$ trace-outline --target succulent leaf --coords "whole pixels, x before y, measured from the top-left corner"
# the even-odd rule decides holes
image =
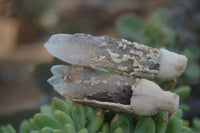
[[[76,132],[75,128],[71,125],[70,124],[66,124],[65,127],[66,132],[69,133],[76,133]]]
[[[121,129],[126,133],[130,133],[131,132],[130,129],[130,122],[127,117],[126,115],[121,114],[117,113],[114,117],[111,122],[111,132],[117,131],[115,130],[119,127],[120,127],[122,128],[117,130],[121,131]]]
[[[93,133],[94,131],[94,133],[98,131],[102,124],[104,119],[104,113],[103,109],[97,109],[95,113],[92,118],[87,127],[88,132]]]
[[[70,113],[69,109],[70,110],[65,104],[64,101],[61,100],[57,98],[53,98],[52,105],[53,109],[56,110],[60,110],[65,112],[69,114]]]
[[[74,123],[70,116],[66,113],[60,110],[56,110],[54,113],[55,118],[60,122],[63,127],[65,127],[63,126],[67,124],[67,123],[72,125],[73,127],[74,125]]]
[[[134,131],[134,133],[155,133],[155,125],[153,119],[150,117],[143,117],[142,119],[141,117],[137,123],[136,127]]]
[[[173,92],[177,94],[177,96],[178,94],[181,101],[182,101],[187,97],[189,96],[191,91],[191,87],[186,85],[182,85],[184,86],[181,86],[175,89]]]
[[[77,133],[89,133],[87,129],[83,128],[84,129],[82,129]]]
[[[25,120],[21,122],[19,129],[19,133],[30,133],[31,129],[31,127],[30,123],[26,120]]]
[[[119,127],[113,132],[116,133],[125,133],[121,127]]]
[[[85,127],[86,123],[86,117],[85,110],[83,106],[83,105],[75,103],[73,103],[72,110],[72,118],[74,122],[76,130],[78,131]]]
[[[181,119],[183,116],[183,111],[180,109],[179,109],[171,115],[171,118],[176,118]]]
[[[39,127],[40,131],[42,128],[47,127],[51,127],[55,129],[62,129],[61,125],[59,125],[55,119],[51,117],[46,114],[42,113],[39,113],[35,115],[33,119],[34,122],[38,129]]]
[[[110,133],[110,128],[108,123],[104,123],[101,128],[101,133]]]
[[[179,128],[179,124],[180,126],[178,119],[174,117],[175,118],[170,118],[167,125],[166,133],[178,133],[180,129]]]
[[[165,133],[167,127],[168,117],[168,112],[160,112],[156,115],[155,119],[155,123],[156,129],[155,133]]]
[[[41,131],[41,133],[53,133],[53,128],[49,127],[44,127]]]

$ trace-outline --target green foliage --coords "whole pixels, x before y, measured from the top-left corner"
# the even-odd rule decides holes
[[[132,40],[142,41],[141,34],[142,34],[141,30],[143,29],[144,25],[144,23],[142,19],[141,19],[137,16],[133,14],[126,14],[124,15],[117,20],[116,25],[118,31],[120,31],[119,34],[127,39]]]
[[[170,81],[158,82],[157,83],[163,90],[168,91],[172,90],[176,85],[177,81],[175,80],[168,80]]]
[[[33,119],[22,121],[19,128],[19,133],[95,133],[99,132],[104,133],[132,133],[133,131],[136,133],[177,133],[179,132],[184,133],[188,133],[192,132],[192,129],[183,124],[182,115],[183,117],[183,111],[180,109],[172,114],[168,116],[168,112],[160,112],[154,116],[150,117],[143,117],[129,114],[121,113],[115,113],[113,117],[106,119],[105,118],[108,112],[111,113],[110,111],[101,109],[94,109],[90,107],[81,105],[82,104],[73,103],[69,100],[65,101],[55,98],[54,98],[51,105],[49,106],[46,105],[41,107],[41,112],[34,115]],[[10,124],[0,127],[0,133],[16,133],[16,131]],[[195,131],[200,131],[200,120],[196,118],[193,121],[193,127]],[[71,110],[71,114],[70,115],[69,110]]]
[[[101,132],[104,133],[110,133],[110,128],[108,123],[104,123],[101,128]]]
[[[121,127],[119,127],[113,132],[116,133],[125,133]]]
[[[183,78],[186,83],[195,84],[199,83],[200,77],[200,68],[197,61],[192,61],[192,60],[188,62],[188,65],[186,70],[183,75],[184,77]]]
[[[168,117],[168,112],[159,112],[155,117],[155,124],[156,128],[155,133],[165,133],[167,127]]]
[[[137,123],[136,127],[134,131],[136,133],[155,133],[155,125],[154,120],[150,117],[143,117],[145,118],[140,118],[138,122]]]
[[[9,124],[6,125],[1,127],[0,128],[0,133],[16,133],[15,129]]]
[[[85,127],[86,123],[86,119],[85,110],[83,106],[84,105],[79,104],[75,104],[77,103],[73,104],[72,109],[72,118],[74,122],[76,130],[78,130],[78,131]]]
[[[184,86],[181,86],[173,90],[173,92],[177,94],[177,96],[178,94],[181,101],[182,101],[189,96],[191,91],[191,87],[186,85],[182,85]]]
[[[103,109],[97,109],[95,113],[90,121],[91,121],[93,122],[89,122],[88,127],[87,125],[87,130],[90,132],[97,132],[100,128],[103,122],[104,118],[104,113]]]
[[[172,114],[170,118],[176,118],[181,119],[183,116],[183,111],[180,109],[177,110],[177,111]]]
[[[130,129],[130,124],[131,124],[128,118],[126,118],[128,117],[122,114],[116,114],[112,120],[111,123],[111,132],[113,132],[117,130],[118,131],[119,130],[120,131],[124,131],[126,133],[130,133],[131,132]],[[119,127],[120,127],[120,129],[116,129]]]
[[[195,131],[200,131],[200,119],[198,118],[194,118],[192,122],[192,126]]]
[[[24,120],[21,124],[19,128],[19,131],[20,133],[29,133],[32,130],[32,128],[29,122],[27,120]],[[46,133],[46,132],[43,132]],[[46,131],[46,130],[45,131]]]
[[[166,133],[178,133],[179,131],[180,126],[179,128],[179,122],[177,118],[170,118],[167,125]]]
[[[154,47],[166,47],[170,50],[177,40],[177,34],[171,29],[167,26],[160,25],[156,23],[153,21],[149,21],[145,23],[140,17],[134,14],[126,14],[122,16],[117,20],[116,25],[117,30],[121,36],[122,37],[129,40],[134,41],[136,41],[149,46]]]

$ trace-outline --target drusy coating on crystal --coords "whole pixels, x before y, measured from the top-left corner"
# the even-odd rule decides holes
[[[163,91],[159,86],[152,82],[145,79],[134,78],[133,76],[128,76],[120,74],[112,73],[105,72],[86,67],[76,66],[71,66],[57,65],[50,68],[53,75],[48,81],[55,89],[59,93],[64,96],[74,101],[86,104],[95,107],[105,108],[114,110],[118,112],[127,112],[145,116],[149,115],[153,115],[161,111],[167,111],[172,112],[178,109],[179,97],[175,94],[168,91]]]
[[[139,44],[135,42],[131,42],[124,39],[117,39],[111,38],[107,36],[92,36],[88,34],[79,33],[74,35],[68,34],[56,34],[51,37],[47,42],[45,46],[49,52],[54,56],[62,60],[72,64],[91,67],[96,68],[109,68],[117,70],[126,72],[132,75],[144,78],[152,79],[157,80],[167,80],[175,78],[181,75],[185,68],[187,63],[187,59],[185,56],[174,53],[164,49],[159,49],[153,48]]]

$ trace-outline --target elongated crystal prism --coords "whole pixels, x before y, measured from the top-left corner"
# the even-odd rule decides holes
[[[131,42],[124,39],[114,39],[107,36],[93,36],[86,34],[79,33],[74,35],[68,34],[55,34],[46,42],[45,46],[48,51],[54,56],[66,62],[77,65],[93,67],[94,68],[108,68],[126,72],[132,75],[139,77],[151,79],[156,80],[168,80],[173,79],[181,75],[184,71],[187,63],[187,59],[184,55],[180,55],[170,51],[163,49],[158,49],[149,47],[139,44],[135,42]]]
[[[114,110],[118,112],[126,112],[144,116],[153,115],[161,111],[165,111],[172,112],[178,109],[179,101],[179,97],[175,94],[168,91],[163,91],[159,86],[152,82],[145,79],[139,79],[132,76],[128,76],[116,73],[109,73],[94,69],[86,67],[76,66],[71,66],[57,65],[50,68],[53,75],[48,81],[55,89],[59,93],[65,97],[70,99],[76,102],[83,103],[87,105]]]

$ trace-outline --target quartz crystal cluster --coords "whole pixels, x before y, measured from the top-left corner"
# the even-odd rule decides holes
[[[65,97],[77,102],[96,107],[111,109],[120,112],[127,112],[145,116],[149,115],[153,115],[160,111],[165,111],[172,112],[178,110],[179,101],[179,97],[175,94],[168,91],[164,91],[156,84],[148,79],[164,81],[176,78],[182,74],[186,68],[187,60],[185,56],[163,49],[158,49],[149,47],[133,42],[128,41],[124,39],[114,39],[107,36],[93,36],[86,34],[79,33],[74,35],[68,34],[57,34],[52,36],[44,45],[50,54],[66,62],[73,64],[74,65],[57,65],[50,68],[53,75],[48,81],[55,89],[59,93]],[[96,69],[97,68],[106,68],[126,72],[129,76],[123,74],[106,72]]]

